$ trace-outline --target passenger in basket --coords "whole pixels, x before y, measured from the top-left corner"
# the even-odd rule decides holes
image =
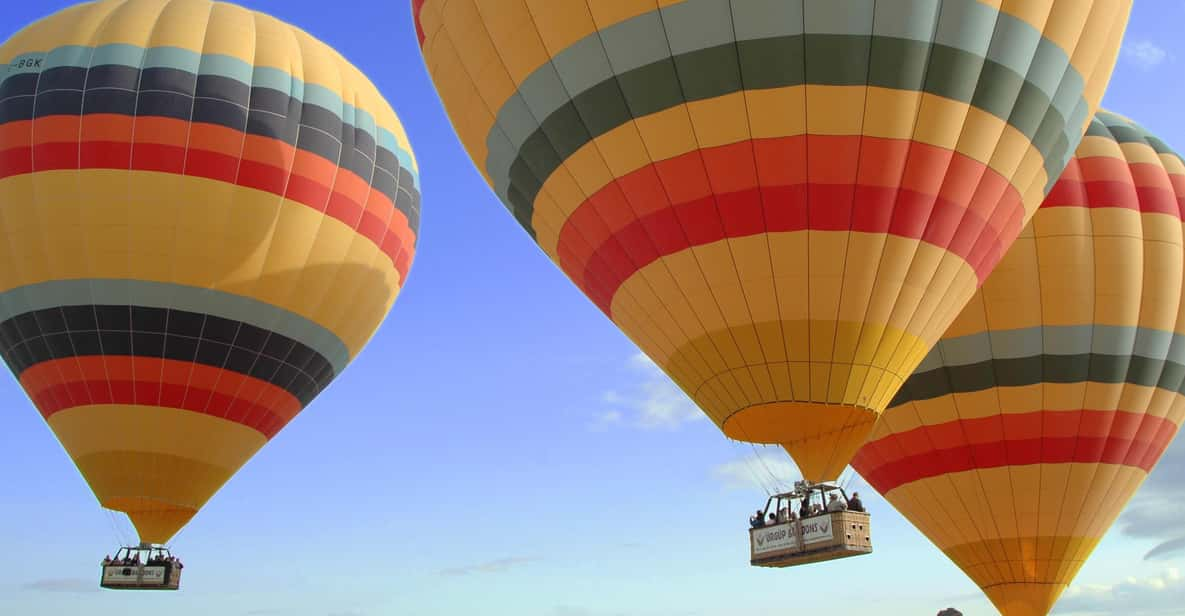
[[[750,517],[750,523],[752,528],[760,528],[764,526],[764,516],[762,510],[758,509],[754,515]]]
[[[837,494],[831,493],[827,508],[827,512],[838,512],[846,510],[847,507],[843,501],[840,501]]]
[[[859,497],[858,492],[854,492],[851,499],[848,500],[848,509],[851,511],[861,512],[865,512],[865,509]]]
[[[789,513],[789,509],[784,506],[778,510],[777,521],[780,523],[788,522],[790,518]]]

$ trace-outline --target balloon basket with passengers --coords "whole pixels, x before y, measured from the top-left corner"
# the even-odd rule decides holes
[[[871,541],[870,518],[856,494],[850,500],[842,488],[834,484],[797,481],[792,491],[771,495],[764,509],[759,509],[750,520],[751,565],[763,567],[788,567],[869,554],[873,550]]]
[[[179,590],[181,573],[184,566],[179,559],[172,555],[167,547],[149,544],[141,544],[137,546],[126,546],[119,549],[114,558],[103,558],[100,586],[105,589],[122,590]]]

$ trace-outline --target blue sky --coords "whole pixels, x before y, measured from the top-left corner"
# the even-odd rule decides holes
[[[406,0],[243,0],[243,4],[295,23],[338,49],[372,78],[400,114],[420,163],[424,197],[420,249],[406,288],[380,331],[349,369],[217,494],[172,545],[187,563],[185,590],[167,595],[98,592],[96,562],[133,534],[129,523],[105,512],[12,377],[0,377],[0,448],[6,463],[0,464],[0,613],[29,616],[164,610],[171,616],[242,615],[724,616],[786,614],[790,590],[794,611],[822,609],[841,600],[840,614],[871,605],[882,615],[928,614],[952,604],[970,615],[995,613],[973,584],[888,505],[855,479],[874,517],[876,553],[868,557],[784,571],[749,568],[745,516],[764,500],[770,473],[787,482],[794,473],[784,453],[727,441],[540,252],[487,188],[457,141],[422,65]],[[1170,614],[1185,601],[1185,582],[1174,568],[1185,563],[1185,526],[1185,442],[1177,442],[1083,570],[1058,609],[1058,614]],[[1185,124],[1177,118],[1185,92],[1185,44],[1179,33],[1185,2],[1142,0],[1134,10],[1123,52],[1103,105],[1140,122],[1179,150],[1185,150]],[[70,2],[64,0],[7,3],[0,15],[0,37]]]

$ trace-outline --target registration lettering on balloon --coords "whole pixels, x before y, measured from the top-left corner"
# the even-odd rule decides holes
[[[36,56],[20,58],[11,62],[9,65],[10,69],[17,70],[38,70],[42,68],[43,56],[37,54]]]

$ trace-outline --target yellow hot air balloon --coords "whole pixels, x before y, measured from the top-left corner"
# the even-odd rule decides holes
[[[785,444],[808,480],[836,479],[887,404],[1015,238],[1071,157],[1107,84],[1132,4],[1129,0],[902,0],[896,3],[867,0],[412,0],[424,61],[456,131],[487,182],[543,251],[733,439]]]
[[[1185,209],[1185,163],[1163,143],[1126,118],[1100,111],[1057,185],[1007,255],[898,394],[853,462],[855,469],[979,585],[1005,616],[1043,615],[1047,613],[1173,439],[1185,413],[1185,309],[1183,279],[1182,213]]]
[[[25,27],[0,46],[0,330],[1,353],[104,507],[127,513],[145,544],[168,541],[242,465],[303,409],[361,350],[390,309],[413,261],[419,217],[418,171],[404,131],[390,106],[366,77],[334,50],[293,26],[238,6],[205,0],[105,0],[73,6]]]

